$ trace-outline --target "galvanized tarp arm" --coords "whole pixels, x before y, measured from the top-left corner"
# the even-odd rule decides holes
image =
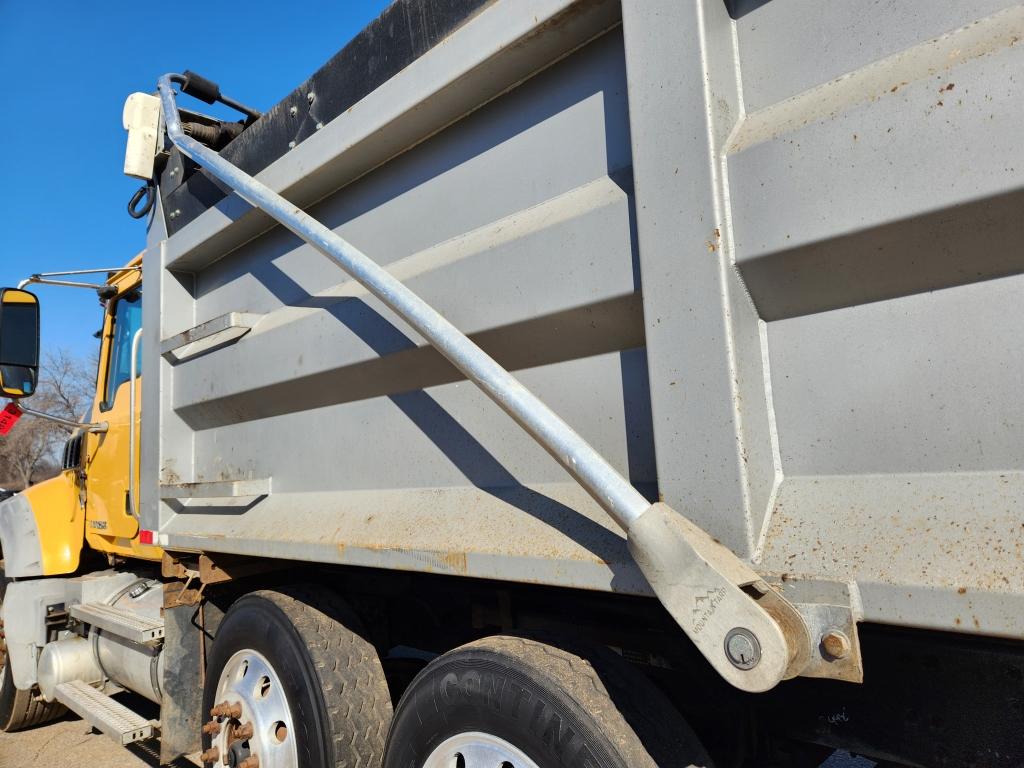
[[[184,83],[184,75],[166,74],[158,84],[167,136],[179,149],[248,201],[328,257],[417,331],[537,440],[590,494],[627,533],[630,550],[660,600],[717,671],[736,687],[749,691],[763,691],[801,672],[810,657],[809,635],[800,613],[736,556],[680,514],[663,504],[652,504],[572,428],[479,347],[385,269],[320,222],[182,131],[173,83]]]

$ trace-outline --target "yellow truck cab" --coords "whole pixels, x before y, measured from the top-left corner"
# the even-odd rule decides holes
[[[123,271],[111,276],[108,282],[117,292],[107,302],[104,314],[97,386],[91,417],[92,422],[105,422],[108,428],[103,432],[85,432],[81,457],[81,478],[85,484],[85,540],[93,550],[111,555],[159,560],[162,552],[149,541],[140,543],[140,529],[137,512],[140,433],[141,374],[142,286],[141,257],[135,257]]]
[[[138,481],[139,423],[138,405],[141,400],[141,386],[139,344],[132,345],[141,329],[142,307],[141,255],[108,276],[103,293],[104,305],[95,396],[88,421],[102,427],[76,429],[64,453],[64,465],[59,475],[23,491],[19,505],[31,512],[31,527],[27,523],[21,535],[7,535],[3,542],[8,577],[51,576],[72,573],[78,569],[83,545],[109,558],[127,556],[159,561],[160,549],[140,542],[135,493]],[[45,277],[25,282],[45,282]],[[136,476],[129,480],[129,467]],[[16,297],[27,294],[18,290]]]

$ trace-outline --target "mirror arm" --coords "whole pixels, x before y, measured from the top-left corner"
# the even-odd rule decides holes
[[[36,284],[80,288],[84,288],[97,291],[106,289],[110,287],[104,284],[98,284],[48,279],[37,275],[34,275],[22,281],[17,286],[19,290],[30,284]]]
[[[119,273],[129,271],[141,271],[141,265],[107,268],[96,268],[37,273],[20,282],[18,288],[23,289],[27,284],[35,283],[70,286],[71,287],[87,287],[93,289],[105,286],[93,284],[53,280],[50,278],[94,274],[104,274]]]
[[[74,270],[54,272],[36,273],[21,281],[17,286],[19,290],[24,289],[26,285],[35,284],[81,288],[97,291],[103,299],[110,298],[116,293],[116,289],[108,284],[85,283],[83,282],[52,279],[58,277],[94,274],[108,274],[129,271],[141,271],[140,265],[126,267]]]
[[[108,422],[86,423],[78,422],[22,406],[19,402],[18,407],[23,413],[41,418],[61,425],[73,429],[84,429],[89,432],[98,433],[105,433],[108,429]]]

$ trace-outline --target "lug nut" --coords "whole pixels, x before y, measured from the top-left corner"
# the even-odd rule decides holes
[[[215,763],[219,761],[219,750],[217,747],[213,747],[201,754],[200,758],[203,763]]]
[[[851,650],[851,644],[849,638],[841,631],[837,629],[830,629],[822,635],[821,644],[826,654],[834,659],[841,659],[847,656]]]
[[[259,768],[259,759],[257,755],[252,755],[238,764],[238,768]]]
[[[251,722],[247,722],[246,724],[242,725],[235,730],[233,735],[235,739],[244,741],[252,738],[254,731],[253,726]]]
[[[222,729],[221,724],[215,721],[211,721],[202,727],[202,733],[212,736],[216,736],[219,735]]]
[[[241,717],[242,711],[239,703],[231,704],[225,701],[212,708],[210,712],[211,716],[215,718],[222,717],[226,717],[230,719],[237,719]]]

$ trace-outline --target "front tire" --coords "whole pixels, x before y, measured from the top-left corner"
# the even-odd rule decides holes
[[[467,768],[491,768],[502,765],[517,768],[681,768],[685,766],[711,766],[711,762],[691,729],[660,691],[644,675],[607,649],[595,648],[573,652],[524,638],[496,636],[466,645],[440,657],[426,667],[405,692],[396,711],[388,742],[384,768],[438,768],[458,765]]]
[[[209,659],[204,694],[204,710],[214,718],[204,736],[207,761],[217,767],[240,764],[252,755],[259,757],[259,766],[279,768],[340,768],[344,766],[379,767],[392,711],[388,687],[376,649],[362,635],[361,625],[354,613],[334,594],[316,587],[287,587],[277,591],[262,590],[245,595],[234,603],[219,626]]]

